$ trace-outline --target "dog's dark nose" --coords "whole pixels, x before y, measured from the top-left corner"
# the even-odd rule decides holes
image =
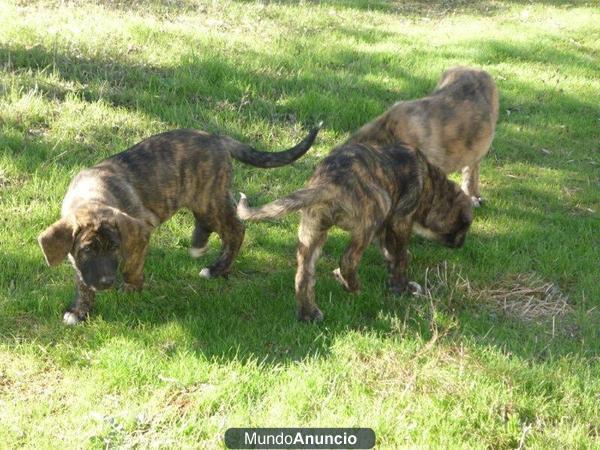
[[[103,276],[99,279],[99,283],[102,288],[107,288],[113,285],[115,278],[114,276]]]
[[[465,235],[460,236],[446,235],[446,236],[442,241],[445,246],[452,248],[461,248],[464,243],[465,239]]]

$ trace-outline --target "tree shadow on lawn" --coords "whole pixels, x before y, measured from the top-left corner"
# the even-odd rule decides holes
[[[495,12],[505,10],[506,6],[490,1],[473,2],[466,0],[438,0],[434,1],[418,0],[407,1],[373,0],[308,0],[307,3],[317,6],[332,7],[343,9],[365,11],[373,11],[419,17],[441,16],[456,12],[483,15],[490,15]],[[146,14],[149,10],[161,13],[176,14],[184,11],[203,12],[212,7],[200,2],[189,0],[180,0],[176,2],[169,0],[140,0],[126,1],[102,0],[93,2],[94,5],[99,4],[111,9],[128,11],[135,10]],[[293,0],[262,0],[263,5],[274,4],[284,6],[297,6],[298,2]],[[256,0],[235,0],[236,3],[256,5]],[[559,0],[540,2],[560,5]],[[530,2],[511,2],[515,3],[532,3]]]
[[[89,102],[108,99],[111,104],[157,118],[176,127],[193,127],[230,135],[246,142],[259,141],[265,138],[258,133],[250,134],[226,123],[239,123],[239,117],[258,117],[271,123],[290,126],[298,139],[301,133],[296,127],[299,121],[308,127],[323,118],[325,128],[339,135],[346,135],[386,110],[397,100],[426,96],[434,87],[436,80],[422,77],[402,67],[391,70],[385,56],[344,49],[335,51],[324,64],[328,70],[322,70],[318,67],[299,76],[274,76],[261,72],[256,68],[242,69],[231,61],[191,54],[183,58],[179,66],[172,68],[151,67],[138,64],[132,60],[88,59],[37,47],[28,50],[22,47],[0,48],[0,58],[10,59],[12,72],[55,70],[61,79],[71,83],[71,88],[41,83],[32,79],[29,86],[48,98],[62,100],[68,95],[77,95]],[[578,130],[584,121],[598,112],[598,108],[591,99],[576,98],[562,91],[559,85],[537,85],[531,82],[512,79],[497,79],[501,95],[501,115],[494,147],[512,148],[520,136],[513,132],[509,143],[504,138],[507,123],[527,124],[531,113],[544,115],[539,136],[531,136],[535,140],[568,139],[571,128]],[[116,133],[124,143],[129,140],[128,129],[115,130],[114,125],[94,124],[93,138],[86,137],[85,142],[56,142],[45,137],[43,131],[48,122],[40,124],[42,132],[21,129],[18,123],[10,125],[26,137],[3,138],[6,150],[22,169],[29,171],[44,160],[68,167],[86,165],[128,147],[113,148]],[[543,57],[531,55],[521,47],[493,41],[484,41],[479,48],[475,42],[466,47],[450,47],[445,57],[450,60],[472,48],[477,48],[471,58],[485,64],[493,64],[509,57],[562,65],[566,68],[583,60],[577,53],[546,49]],[[382,84],[365,79],[371,73],[386,73],[403,80],[408,89],[396,93]],[[281,66],[292,75],[298,63],[290,57],[264,59],[266,55],[257,54],[256,59],[265,60],[267,67]],[[524,155],[516,153],[515,160]]]
[[[510,6],[517,5],[529,6],[538,4],[566,8],[581,6],[589,6],[589,1],[579,0],[568,2],[561,0],[512,0],[499,2],[486,0],[474,2],[469,0],[412,0],[408,1],[404,0],[305,0],[308,4],[352,10],[365,11],[374,11],[413,17],[441,17],[453,14],[467,14],[483,16],[493,15],[507,10]],[[108,8],[117,10],[146,12],[154,11],[172,14],[184,11],[204,12],[209,7],[205,3],[192,0],[179,0],[175,3],[171,0],[135,0],[131,1],[95,0],[94,5],[100,4]],[[261,0],[264,5],[274,4],[284,6],[296,6],[298,2],[294,0]],[[233,0],[243,4],[255,4],[257,0]]]
[[[516,0],[500,2],[494,1],[444,0],[412,0],[408,1],[404,0],[308,0],[307,3],[343,9],[366,11],[373,11],[410,17],[435,18],[458,14],[465,14],[481,16],[490,16],[502,13],[515,4],[527,6],[537,4],[561,7],[573,7],[579,4],[583,6],[589,6],[589,2],[582,1],[576,2],[570,2],[567,6],[564,1],[558,0],[529,1],[525,0]],[[295,0],[264,0],[264,4],[297,5]],[[254,0],[234,0],[241,3],[254,3]]]
[[[451,54],[453,49],[457,56],[466,54],[469,49],[473,49],[475,61],[481,64],[489,64],[489,61],[515,61],[540,64],[548,66],[551,74],[575,69],[579,73],[584,73],[591,78],[600,71],[600,63],[597,56],[597,50],[587,47],[582,44],[569,42],[569,33],[559,39],[553,35],[546,36],[552,45],[548,45],[545,41],[530,43],[522,43],[510,42],[494,39],[480,39],[467,41],[450,49]],[[576,47],[578,51],[567,51],[559,49],[567,43],[571,46]]]
[[[29,83],[24,82],[22,87],[36,90],[48,98],[62,100],[68,95],[76,95],[88,102],[108,100],[111,104],[147,114],[178,127],[200,127],[210,131],[227,133],[240,138],[245,137],[234,130],[225,130],[213,120],[216,112],[233,117],[249,115],[267,119],[271,123],[294,124],[297,120],[309,126],[321,119],[326,120],[328,128],[343,132],[353,130],[364,122],[363,118],[348,110],[353,109],[373,117],[398,98],[396,94],[375,82],[366,80],[364,76],[385,69],[389,73],[388,63],[379,55],[342,49],[332,52],[326,63],[326,74],[317,66],[313,72],[295,73],[300,68],[293,54],[285,57],[256,53],[253,59],[266,64],[243,69],[235,61],[222,59],[219,55],[204,56],[200,53],[202,49],[193,50],[181,60],[177,67],[154,67],[137,63],[133,58],[121,55],[110,58],[85,58],[38,46],[28,49],[16,47],[0,48],[0,59],[10,60],[10,71],[17,73],[24,71],[54,71],[60,79],[70,83],[68,88],[32,79]],[[406,80],[409,86],[433,83],[403,69],[397,69],[392,75]],[[282,69],[282,73],[275,76],[264,71],[262,67]],[[290,107],[288,99],[295,100]],[[355,108],[347,108],[350,102]]]
[[[168,128],[197,128],[221,134],[226,134],[245,142],[257,142],[259,150],[264,137],[259,133],[249,134],[237,127],[225,124],[239,123],[239,117],[258,117],[271,123],[290,127],[296,141],[305,133],[297,124],[302,123],[307,128],[324,118],[329,130],[350,130],[362,123],[362,115],[373,116],[385,108],[381,98],[389,98],[390,103],[395,95],[377,84],[362,79],[361,73],[354,76],[338,74],[275,78],[254,70],[243,70],[231,62],[214,58],[204,59],[191,55],[177,67],[169,68],[150,67],[106,59],[87,59],[64,54],[40,47],[29,48],[0,48],[0,59],[10,60],[12,73],[55,70],[61,80],[69,81],[69,88],[57,84],[43,83],[33,79],[21,83],[24,89],[34,90],[49,99],[64,101],[69,96],[81,97],[87,102],[108,101],[115,106],[138,112],[172,125]],[[68,168],[85,166],[133,145],[127,125],[97,123],[85,130],[86,135],[73,141],[64,141],[62,136],[48,137],[46,132],[51,123],[51,118],[42,117],[30,128],[18,120],[4,124],[13,132],[2,136],[2,151],[8,154],[20,170],[30,172],[49,163]],[[342,52],[329,63],[340,67],[362,57],[346,52]],[[129,143],[115,149],[115,140]],[[412,74],[402,73],[406,79],[417,80]],[[255,94],[248,94],[247,85],[251,86]],[[357,108],[347,108],[347,102],[355,104]],[[284,102],[277,100],[283,97],[291,99]]]

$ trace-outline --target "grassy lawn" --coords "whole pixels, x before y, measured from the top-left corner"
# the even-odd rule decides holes
[[[375,429],[378,447],[600,448],[600,13],[595,2],[523,1],[440,2],[345,0],[301,1],[125,1],[37,2],[0,0],[0,448],[222,448],[223,431],[232,426],[361,426]],[[292,166],[266,171],[235,163],[234,192],[244,191],[255,205],[302,187],[318,160],[353,131],[397,101],[429,94],[443,70],[458,64],[484,68],[496,79],[501,97],[500,118],[492,150],[483,163],[481,178],[486,205],[478,210],[464,249],[451,250],[415,237],[411,245],[411,278],[427,286],[426,297],[393,297],[386,289],[387,272],[376,247],[369,248],[359,269],[364,291],[351,297],[330,276],[347,241],[343,231],[333,231],[317,268],[317,299],[326,318],[319,326],[296,323],[293,288],[297,215],[274,223],[249,224],[245,242],[228,280],[203,280],[198,271],[218,254],[218,238],[211,238],[211,251],[198,262],[187,257],[193,218],[183,211],[155,232],[146,266],[146,289],[140,294],[101,293],[90,321],[78,327],[64,327],[60,318],[75,293],[70,266],[46,267],[36,241],[38,233],[58,218],[62,198],[74,173],[155,133],[174,128],[191,127],[227,134],[269,150],[283,149],[298,140],[309,126],[322,119],[326,123],[313,150]],[[548,299],[527,300],[522,292],[534,292],[533,277],[553,292]]]

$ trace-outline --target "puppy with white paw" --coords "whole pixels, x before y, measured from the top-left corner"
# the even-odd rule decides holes
[[[194,130],[175,130],[150,137],[129,149],[80,172],[72,181],[62,204],[61,218],[42,233],[38,240],[48,264],[54,267],[68,257],[75,270],[77,293],[75,301],[65,313],[63,319],[65,324],[74,325],[87,317],[92,307],[96,292],[113,287],[120,264],[125,291],[141,290],[143,283],[143,268],[152,231],[182,207],[193,211],[195,224],[190,251],[191,257],[199,257],[205,252],[210,234],[215,231],[221,238],[222,246],[217,260],[209,267],[201,270],[200,276],[204,278],[226,276],[244,238],[244,226],[236,215],[236,208],[229,190],[232,173],[232,158],[253,166],[265,168],[276,167],[291,163],[306,153],[313,143],[319,127],[312,130],[296,147],[279,153],[260,152],[231,138]]]

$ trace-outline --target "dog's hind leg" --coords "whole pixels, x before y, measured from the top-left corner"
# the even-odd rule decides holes
[[[295,278],[295,286],[297,306],[297,319],[306,322],[315,321],[322,321],[323,315],[315,302],[315,267],[326,239],[328,228],[323,225],[320,219],[306,211],[302,211],[302,216],[298,233],[299,241],[297,251],[297,270]]]
[[[343,286],[346,291],[351,292],[356,292],[360,291],[361,287],[357,273],[357,269],[363,254],[365,250],[374,237],[374,230],[368,224],[363,228],[359,228],[351,233],[351,241],[349,245],[346,249],[340,260],[340,267],[332,272],[339,283]]]
[[[76,297],[73,303],[64,314],[63,319],[64,324],[69,325],[74,325],[86,319],[88,316],[93,305],[95,297],[95,293],[92,289],[85,285],[78,275],[75,275],[76,281]]]
[[[474,207],[479,207],[484,201],[480,194],[479,187],[479,177],[480,161],[478,160],[467,166],[462,169],[462,180],[461,187],[464,192],[471,198]]]
[[[216,261],[209,267],[201,270],[200,276],[206,278],[214,278],[220,276],[227,276],[229,272],[230,267],[238,253],[244,238],[245,230],[245,226],[237,216],[235,206],[228,198],[222,205],[218,220],[215,221],[215,230],[222,242],[220,253]]]
[[[195,224],[194,230],[192,235],[191,246],[188,253],[194,258],[197,258],[203,255],[208,249],[208,240],[213,230],[209,223],[203,218],[201,214],[194,212]]]

